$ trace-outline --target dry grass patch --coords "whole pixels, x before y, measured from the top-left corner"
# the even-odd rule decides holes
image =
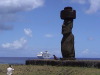
[[[13,73],[15,75],[100,75],[100,69],[94,68],[79,67],[75,67],[61,66],[51,66],[43,65],[45,66],[33,65],[13,65],[14,69],[15,69]],[[6,68],[9,66],[7,65],[6,65],[0,64],[0,75],[6,75]]]

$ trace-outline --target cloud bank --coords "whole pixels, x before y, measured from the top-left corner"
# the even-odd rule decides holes
[[[44,0],[0,0],[0,12],[1,14],[10,13],[15,13],[23,11],[27,11],[32,10],[39,7],[43,6]]]
[[[2,48],[13,49],[17,49],[24,48],[27,42],[28,41],[24,38],[20,38],[19,40],[14,41],[11,43],[5,43],[1,45]]]
[[[85,13],[90,14],[95,13],[99,11],[100,11],[100,0],[70,0],[74,3],[84,4],[84,5],[88,3],[89,4],[89,8],[85,11]],[[85,5],[85,7],[86,7],[86,6]]]
[[[0,31],[3,30],[1,31],[7,30],[11,30],[9,29],[14,28],[8,25],[4,25],[10,23],[11,22],[15,22],[17,20],[18,19],[18,15],[17,14],[17,18],[16,20],[16,13],[21,12],[30,11],[43,6],[44,4],[44,0],[0,0]]]
[[[89,0],[90,6],[88,10],[85,12],[89,14],[91,13],[95,13],[99,11],[100,11],[100,0]]]
[[[86,3],[86,0],[71,0],[71,2],[75,3],[84,4]]]

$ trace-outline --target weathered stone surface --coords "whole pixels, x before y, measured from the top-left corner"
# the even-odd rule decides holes
[[[76,11],[71,9],[73,8],[71,7],[65,7],[64,10],[61,11],[60,15],[61,19],[65,19],[63,20],[68,19],[75,19],[76,17]]]
[[[61,59],[75,59],[75,55],[74,44],[74,35],[72,33],[73,23],[73,19],[77,18],[76,17],[76,11],[71,9],[73,8],[71,7],[65,7],[64,10],[61,11],[60,16],[62,20],[63,18],[64,22],[62,26],[62,31],[63,37],[61,43],[61,50],[63,58]]]
[[[74,46],[74,37],[72,33],[69,34],[65,36],[63,36],[61,43],[61,50],[63,58],[74,58],[75,57]]]
[[[80,67],[89,67],[96,68],[100,68],[100,60],[52,60],[48,59],[50,60],[44,60],[46,59],[42,60],[44,59],[39,60],[41,59],[36,59],[32,60],[26,60],[26,63],[24,64],[29,65],[46,65],[59,66],[71,66],[75,67],[73,66],[77,67],[75,66]]]

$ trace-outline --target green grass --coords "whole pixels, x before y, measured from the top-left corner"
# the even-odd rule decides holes
[[[75,67],[61,66],[51,66],[43,65],[45,66],[33,65],[13,65],[14,70],[15,69],[13,73],[13,75],[100,75],[100,69],[94,68],[79,67]],[[6,69],[8,66],[9,65],[1,64],[0,65],[0,75],[6,75]]]

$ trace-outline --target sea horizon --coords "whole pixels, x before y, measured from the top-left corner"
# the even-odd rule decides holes
[[[23,64],[24,65],[26,61],[26,60],[39,59],[36,57],[0,57],[0,64]],[[76,58],[76,60],[100,60],[100,58]],[[50,58],[50,59],[54,59],[52,58],[54,57]],[[59,56],[58,58],[60,58]]]

